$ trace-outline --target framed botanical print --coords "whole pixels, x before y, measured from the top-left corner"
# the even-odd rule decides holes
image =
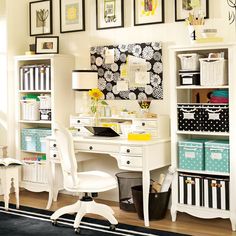
[[[96,26],[97,30],[114,28],[123,27],[124,27],[124,0],[96,0]]]
[[[193,12],[193,8],[192,4],[191,6],[192,0],[175,0],[175,21],[183,21],[188,17],[190,12]],[[199,9],[199,17],[209,18],[209,0],[199,0],[200,6],[198,7]]]
[[[35,37],[35,41],[36,49],[35,53],[38,54],[55,54],[59,53],[59,37],[57,36],[46,36],[42,37],[38,36],[39,37]]]
[[[134,4],[134,25],[136,26],[141,25],[156,24],[160,23],[164,23],[164,0],[133,0]]]
[[[81,31],[85,31],[85,0],[60,0],[60,32],[63,33]]]
[[[42,0],[40,1],[30,2],[29,5],[29,20],[30,32],[30,36],[52,34],[53,29],[52,28],[52,1],[50,0]]]

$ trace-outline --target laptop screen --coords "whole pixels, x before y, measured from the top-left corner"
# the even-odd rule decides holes
[[[103,127],[87,126],[83,126],[94,135],[96,136],[111,137],[116,137],[120,135],[111,128],[109,127]]]

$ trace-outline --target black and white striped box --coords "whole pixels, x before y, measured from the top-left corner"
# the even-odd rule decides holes
[[[193,205],[198,206],[203,206],[203,196],[202,192],[203,186],[203,179],[201,176],[189,175],[180,173],[179,176],[179,187],[178,202],[181,204]]]
[[[205,207],[218,209],[229,210],[229,179],[212,178],[208,177],[210,178],[205,177],[204,180],[203,187],[204,185],[204,205]]]

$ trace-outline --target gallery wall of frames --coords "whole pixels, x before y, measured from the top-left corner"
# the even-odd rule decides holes
[[[126,0],[94,0],[96,7],[96,25],[96,29],[100,30],[116,28],[125,27],[125,21],[124,8],[126,8]],[[47,35],[53,33],[53,0],[41,0],[39,1],[31,1],[29,4],[29,16],[30,36]],[[60,33],[66,33],[84,31],[86,30],[85,23],[85,0],[59,0],[60,22]],[[133,0],[133,8],[129,12],[133,12],[133,26],[140,26],[154,24],[160,24],[165,23],[165,0]],[[184,21],[188,16],[194,7],[191,3],[191,0],[172,0],[175,1],[174,6],[175,21]],[[209,18],[209,0],[201,0],[200,3],[201,14],[203,14],[205,18]]]

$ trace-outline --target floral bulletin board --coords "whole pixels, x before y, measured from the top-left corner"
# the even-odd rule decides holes
[[[162,51],[161,42],[151,42],[149,43],[142,43],[126,44],[91,47],[90,51],[91,61],[91,68],[98,71],[98,87],[104,94],[106,100],[117,100],[121,99],[132,100],[144,100],[163,99],[163,74]],[[127,62],[132,60],[141,61],[146,69],[142,73],[135,71],[133,76],[135,81],[131,83],[130,76],[125,73],[123,68],[127,68]],[[106,58],[107,56],[106,51],[112,51],[112,61],[107,62]],[[136,86],[135,82],[140,81],[140,79],[144,78],[145,82]],[[121,87],[121,82],[122,84],[122,90]]]

